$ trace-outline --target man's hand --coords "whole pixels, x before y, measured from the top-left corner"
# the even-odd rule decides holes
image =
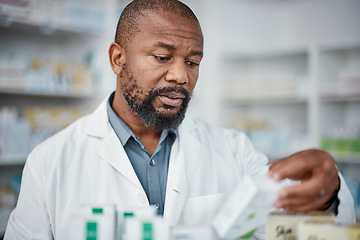
[[[338,170],[331,156],[325,151],[321,150],[311,149],[312,150],[301,151],[274,163],[270,167],[268,175],[277,181],[287,178],[300,181],[300,184],[284,188],[280,191],[279,198],[275,203],[275,207],[279,208],[283,208],[290,212],[306,212],[314,210],[325,210],[331,205],[333,196],[337,193],[340,185],[340,181],[338,175]]]

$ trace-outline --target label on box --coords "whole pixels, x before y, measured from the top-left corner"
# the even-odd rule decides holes
[[[328,222],[332,223],[335,221],[335,217],[333,213],[329,212],[314,212],[307,214],[290,214],[283,212],[275,212],[270,214],[268,218],[267,230],[268,240],[296,240],[297,230],[298,224],[303,221],[308,220],[314,220],[324,222]]]
[[[306,221],[300,223],[298,227],[298,240],[359,240],[360,234],[360,227],[352,227],[348,225],[322,223],[310,221]]]

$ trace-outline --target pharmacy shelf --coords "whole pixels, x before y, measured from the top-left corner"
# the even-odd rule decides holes
[[[241,49],[232,49],[230,52],[226,47],[228,46],[224,46],[224,49],[221,49],[221,52],[223,52],[223,56],[226,56],[226,59],[232,61],[239,59],[239,58],[244,59],[266,58],[281,57],[307,54],[308,48],[308,46],[299,44],[301,45],[294,46],[296,45],[290,46],[284,46],[272,48],[266,47],[263,48],[259,47],[253,48],[249,47]],[[235,46],[230,46],[233,47]]]
[[[241,106],[260,105],[291,105],[306,104],[308,103],[307,99],[264,99],[244,100],[239,100],[232,98],[223,97],[223,103],[227,105],[237,106]]]
[[[65,35],[69,34],[80,35],[87,34],[95,36],[100,36],[103,32],[98,31],[94,31],[83,29],[79,29],[68,27],[67,27],[52,25],[48,23],[44,22],[42,23],[28,22],[15,19],[7,18],[2,18],[0,22],[0,26],[4,29],[13,30],[13,31],[32,32],[37,32],[44,35]]]
[[[18,156],[14,157],[10,157],[2,158],[0,156],[0,167],[13,166],[20,166],[24,165],[26,160],[27,156]]]
[[[81,99],[98,99],[97,95],[93,93],[73,93],[65,92],[67,93],[53,92],[55,93],[47,92],[37,92],[17,90],[14,90],[0,89],[0,95],[15,95],[27,97],[36,97],[55,98],[62,98]]]
[[[359,155],[349,153],[349,154],[344,153],[340,154],[336,152],[330,151],[329,152],[332,156],[337,164],[355,164],[356,166],[360,166],[360,155],[358,154]],[[294,151],[290,152],[291,151],[288,152],[272,154],[274,153],[265,153],[265,154],[268,158],[270,163],[272,163],[276,161],[287,157],[294,153]]]
[[[360,104],[360,96],[341,96],[337,97],[321,97],[320,100],[321,102],[325,103],[329,103],[346,102],[359,102]]]
[[[334,154],[333,157],[337,163],[342,164],[355,164],[359,166],[360,166],[360,155],[338,155]]]

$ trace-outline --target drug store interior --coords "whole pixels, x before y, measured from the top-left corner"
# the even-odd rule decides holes
[[[205,56],[200,69],[200,78],[188,111],[193,114],[210,122],[244,131],[252,141],[256,148],[266,153],[271,162],[297,151],[308,148],[320,148],[330,151],[346,180],[354,199],[357,221],[360,221],[360,23],[360,2],[355,0],[318,0],[312,1],[290,0],[184,0],[193,10],[199,19],[203,29],[205,40]],[[115,88],[115,78],[108,63],[107,51],[113,37],[119,15],[129,1],[115,0],[93,0],[89,1],[75,0],[2,0],[0,4],[0,238],[4,233],[8,217],[15,205],[20,186],[22,169],[29,153],[37,145],[78,118],[91,112]]]

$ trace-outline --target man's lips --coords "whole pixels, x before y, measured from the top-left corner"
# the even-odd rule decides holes
[[[175,92],[169,92],[165,93],[161,93],[159,96],[162,102],[167,105],[176,107],[181,105],[185,96],[184,94]]]

